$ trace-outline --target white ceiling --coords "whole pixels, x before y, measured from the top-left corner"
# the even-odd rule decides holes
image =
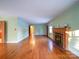
[[[52,19],[61,12],[65,10],[66,9],[76,1],[78,0],[0,0],[0,15],[3,16],[16,16],[25,18],[27,22],[32,23],[46,23],[51,20],[52,17]]]

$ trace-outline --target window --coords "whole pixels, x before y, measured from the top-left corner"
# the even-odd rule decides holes
[[[79,30],[73,30],[75,31],[71,31],[67,34],[69,34],[69,42],[70,46],[71,46],[77,50],[79,50]]]
[[[49,33],[52,33],[52,26],[49,26]]]

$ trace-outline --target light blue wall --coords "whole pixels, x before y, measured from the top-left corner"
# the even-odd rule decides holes
[[[20,17],[18,17],[18,35],[17,35],[19,40],[22,40],[28,37],[29,35],[29,24],[25,21],[26,20]]]
[[[73,6],[62,14],[57,17],[51,21],[48,25],[50,26],[51,25],[55,27],[59,27],[57,26],[62,27],[66,25],[64,24],[68,24],[71,28],[70,30],[72,35],[68,37],[70,38],[68,42],[69,42],[68,45],[68,50],[72,51],[72,52],[78,56],[79,56],[79,48],[78,48],[79,46],[79,36],[77,36],[74,34],[76,30],[79,30],[79,3],[74,5]],[[76,44],[78,49],[76,49],[75,46],[76,48]],[[77,34],[78,33],[79,33],[78,31]],[[49,36],[50,36],[50,35],[49,34]],[[78,35],[79,35],[79,34],[78,34]]]
[[[12,17],[4,16],[0,16],[0,21],[5,21],[6,22],[6,26],[7,26],[5,30],[6,30],[6,36],[7,36],[5,40],[6,40],[7,43],[17,43],[24,39],[28,37],[29,33],[28,32],[29,28],[29,24],[25,21],[26,20],[20,17]]]
[[[46,24],[36,24],[34,25],[35,29],[35,35],[46,35],[47,33]]]
[[[6,30],[6,38],[3,40],[6,40],[7,43],[16,43],[17,41],[17,25],[18,27],[17,21],[18,21],[17,17],[12,17],[4,16],[0,16],[0,21],[5,21],[6,22],[6,26],[7,26],[5,30]],[[15,31],[15,29],[16,29],[16,30]]]

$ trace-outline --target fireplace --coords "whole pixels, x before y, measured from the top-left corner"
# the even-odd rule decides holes
[[[55,36],[55,42],[58,46],[63,48],[63,34],[55,32],[54,34]]]
[[[66,27],[61,27],[63,28],[53,28],[53,37],[56,44],[57,45],[62,48],[66,49],[68,46],[68,34],[65,32],[70,30]]]

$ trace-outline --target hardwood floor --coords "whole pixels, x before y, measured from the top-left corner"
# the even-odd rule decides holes
[[[9,44],[11,43],[7,44],[0,44],[0,59],[79,59],[79,58],[70,52],[69,51],[65,51],[60,49],[50,40],[46,37],[44,36],[36,36],[32,39],[35,39],[35,44],[30,44],[29,42],[29,38],[28,38],[25,40],[19,43],[15,44]]]

